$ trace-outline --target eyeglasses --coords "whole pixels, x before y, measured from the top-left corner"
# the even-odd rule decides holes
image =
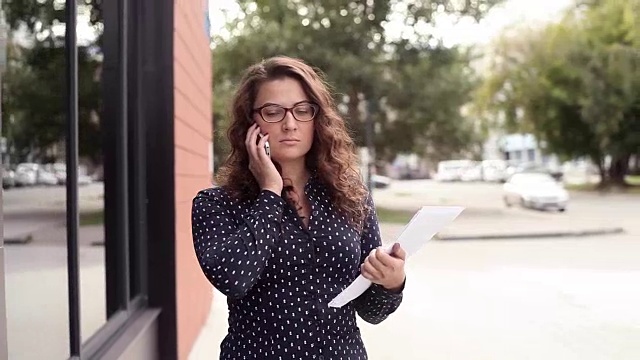
[[[264,121],[270,123],[276,123],[282,121],[285,117],[287,112],[291,112],[292,116],[298,121],[303,122],[307,122],[313,120],[319,111],[319,107],[317,104],[310,102],[300,102],[289,108],[274,104],[267,104],[253,110],[254,113],[258,112]]]

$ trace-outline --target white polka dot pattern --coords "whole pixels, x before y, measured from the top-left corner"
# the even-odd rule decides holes
[[[393,293],[378,285],[371,286],[363,295],[341,308],[328,308],[328,302],[351,283],[359,274],[359,267],[371,250],[381,245],[378,222],[371,196],[368,200],[370,211],[361,235],[330,204],[326,188],[313,176],[304,188],[312,208],[308,229],[304,228],[295,211],[279,196],[269,191],[262,191],[255,201],[242,203],[233,202],[222,188],[203,189],[194,199],[192,213],[192,228],[195,251],[202,270],[211,283],[227,297],[229,312],[229,332],[221,345],[221,359],[316,359],[365,360],[367,355],[356,321],[356,313],[365,321],[376,324],[384,320],[397,309],[402,300],[402,293]]]

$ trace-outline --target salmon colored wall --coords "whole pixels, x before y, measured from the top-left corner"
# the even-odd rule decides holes
[[[196,261],[192,244],[190,211],[192,200],[198,190],[211,186],[211,179],[209,151],[212,138],[212,91],[211,54],[209,44],[209,38],[205,32],[205,14],[207,0],[174,0],[174,86],[175,136],[176,241],[177,311],[178,353],[180,359],[186,360],[194,343],[204,324],[209,312],[212,298],[211,286],[203,275]]]

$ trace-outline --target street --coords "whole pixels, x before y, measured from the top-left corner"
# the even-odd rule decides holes
[[[29,187],[4,190],[3,197],[4,239],[8,241],[23,242],[29,237],[32,242],[57,243],[62,245],[66,243],[65,231],[66,215],[66,188],[62,186],[54,186],[50,187]],[[82,212],[99,210],[103,208],[103,183],[93,183],[89,185],[79,187],[78,193],[79,197],[79,210]],[[87,244],[101,239],[90,239],[85,236],[81,236],[81,241],[86,240]]]
[[[585,192],[572,192],[567,211],[563,213],[525,209],[515,206],[507,209],[502,200],[502,185],[495,183],[443,183],[427,180],[417,180],[415,181],[396,181],[388,188],[374,190],[374,199],[377,206],[392,209],[405,209],[416,210],[425,205],[454,205],[467,207],[463,213],[444,233],[457,235],[466,234],[480,235],[485,234],[522,234],[546,232],[578,232],[582,230],[591,230],[622,229],[628,234],[640,236],[640,224],[637,220],[637,214],[640,207],[640,196],[636,195],[589,193]]]
[[[441,234],[441,239],[466,239],[462,240],[433,240],[407,261],[408,280],[403,304],[388,320],[376,326],[361,322],[362,333],[372,360],[399,359],[560,359],[636,359],[640,351],[640,287],[640,225],[636,219],[640,197],[573,193],[567,213],[546,212],[504,207],[499,184],[465,183],[439,183],[431,181],[395,181],[389,189],[377,190],[373,194],[377,206],[392,209],[415,210],[424,205],[463,205],[467,210]],[[5,229],[33,230],[33,239],[30,243],[6,245],[7,296],[10,358],[31,359],[52,358],[51,350],[58,348],[61,357],[65,357],[67,325],[66,253],[64,239],[64,187],[16,189],[5,192]],[[89,337],[104,321],[104,272],[103,247],[90,246],[86,240],[80,250],[83,337]],[[215,358],[219,344],[226,331],[226,305],[224,296],[216,292],[209,321],[190,357],[195,360]],[[99,183],[81,188],[81,208],[93,209],[101,207],[102,190]],[[381,228],[385,243],[393,242],[403,228],[402,224],[382,223]],[[100,239],[101,227],[81,227],[82,239]],[[622,229],[620,233],[598,236],[595,230]],[[589,236],[575,236],[588,230],[594,232]]]
[[[35,209],[50,209],[54,208],[61,209],[65,209],[66,191],[66,186],[40,186],[36,187],[32,187],[14,188],[3,191],[3,207],[5,214],[22,210]],[[102,201],[103,191],[103,182],[95,182],[84,186],[79,186],[78,191],[80,204],[89,206]]]

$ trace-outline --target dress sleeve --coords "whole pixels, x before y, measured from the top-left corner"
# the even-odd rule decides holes
[[[385,320],[391,314],[396,311],[403,299],[403,296],[404,282],[401,291],[395,292],[389,290],[378,284],[373,284],[361,295],[352,302],[359,316],[364,320],[373,324],[377,324]],[[361,238],[361,259],[360,263],[362,264],[371,251],[381,245],[381,237],[378,220],[372,198],[369,196],[367,200],[369,211],[365,221]]]
[[[229,298],[238,299],[244,297],[257,282],[271,257],[274,244],[279,239],[284,202],[280,196],[267,190],[261,192],[247,213],[243,215],[241,221],[237,221],[230,208],[230,203],[221,188],[200,191],[194,199],[192,205],[192,234],[195,251],[199,264],[206,277],[215,287]]]

